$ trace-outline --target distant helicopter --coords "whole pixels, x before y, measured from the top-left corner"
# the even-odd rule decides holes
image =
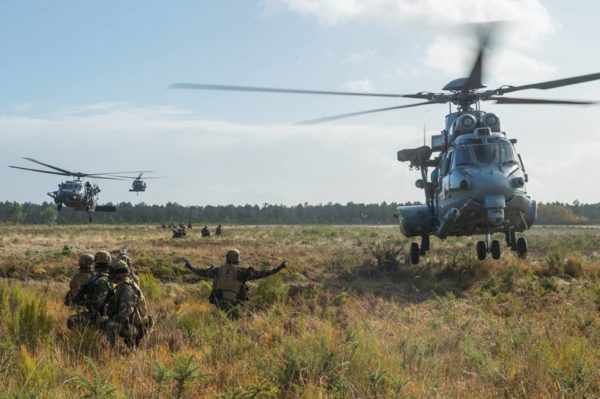
[[[449,103],[450,111],[445,120],[445,127],[440,134],[431,136],[431,145],[398,151],[398,161],[409,163],[410,168],[421,170],[421,179],[416,181],[416,186],[425,191],[425,205],[399,206],[397,216],[401,231],[406,237],[421,237],[421,243],[413,242],[410,248],[410,259],[413,264],[419,263],[419,259],[429,251],[431,234],[443,239],[449,236],[485,235],[485,239],[476,244],[477,258],[483,261],[489,252],[495,260],[501,257],[500,241],[493,239],[493,233],[504,233],[507,246],[521,257],[526,257],[528,246],[525,237],[516,238],[516,233],[521,233],[533,225],[537,215],[537,204],[528,194],[524,186],[528,179],[521,157],[515,150],[516,138],[509,139],[501,129],[498,115],[480,110],[480,102],[493,100],[498,104],[538,104],[589,105],[597,102],[564,100],[500,97],[507,93],[530,89],[546,90],[600,79],[599,73],[518,86],[504,86],[490,90],[479,90],[486,87],[482,82],[482,72],[487,48],[496,23],[475,24],[479,31],[479,47],[476,59],[468,77],[453,80],[443,87],[444,93],[421,92],[413,94],[396,94],[328,91],[182,83],[174,84],[169,88],[303,94],[362,96],[421,99],[426,101],[416,103],[342,114],[301,122],[303,124],[312,124],[372,113],[435,104]],[[458,108],[452,113],[452,103]],[[432,158],[433,153],[440,154]],[[428,168],[433,168],[431,175]]]
[[[92,222],[92,214],[95,212],[116,212],[116,207],[112,205],[107,205],[103,206],[97,205],[99,192],[101,191],[97,184],[92,184],[88,181],[81,180],[86,177],[97,179],[124,180],[124,177],[114,176],[116,174],[141,173],[140,171],[115,172],[97,173],[92,174],[79,172],[73,172],[44,163],[31,158],[22,158],[54,170],[47,170],[35,169],[9,165],[12,168],[43,173],[75,177],[75,179],[63,182],[58,185],[58,190],[46,193],[54,200],[59,212],[64,205],[78,211],[86,211],[89,216],[89,221]]]
[[[143,180],[151,179],[155,179],[164,178],[166,177],[158,176],[154,176],[142,178],[143,173],[141,173],[133,180],[131,188],[130,187],[129,192],[134,192],[137,194],[140,192],[145,192],[147,186],[145,181]]]

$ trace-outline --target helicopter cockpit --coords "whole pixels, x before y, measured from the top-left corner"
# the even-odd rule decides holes
[[[59,186],[59,192],[62,194],[72,194],[80,192],[82,189],[82,183],[79,181],[66,181],[68,182],[61,183]]]
[[[459,167],[478,166],[485,166],[499,164],[505,165],[518,164],[518,160],[511,142],[505,139],[499,138],[491,138],[484,141],[480,140],[468,140],[460,145],[456,145],[453,150],[451,155],[452,161],[450,169],[452,170]]]

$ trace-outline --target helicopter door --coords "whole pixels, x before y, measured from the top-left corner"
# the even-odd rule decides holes
[[[453,155],[453,150],[451,150],[446,153],[444,157],[440,163],[439,178],[438,191],[438,195],[443,195],[444,197],[448,195],[449,189],[449,181],[450,167]]]

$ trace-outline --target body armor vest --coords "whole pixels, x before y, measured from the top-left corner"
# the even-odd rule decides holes
[[[236,301],[239,292],[242,284],[237,278],[238,271],[239,267],[234,264],[226,264],[219,268],[214,288],[218,296],[220,294],[221,298],[230,301]]]

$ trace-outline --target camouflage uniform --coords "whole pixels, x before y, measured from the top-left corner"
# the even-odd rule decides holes
[[[219,224],[217,227],[215,232],[216,236],[221,236],[223,231],[222,225]]]
[[[206,224],[201,230],[201,233],[202,237],[210,237],[210,231],[207,226]]]
[[[226,312],[231,319],[239,318],[240,312],[239,306],[242,301],[248,300],[248,289],[246,285],[247,281],[262,279],[278,272],[287,267],[287,261],[285,261],[275,268],[270,270],[264,270],[258,271],[250,267],[239,267],[240,254],[238,250],[232,249],[227,252],[226,259],[226,263],[222,266],[204,269],[195,267],[186,261],[186,267],[198,276],[213,280],[212,290],[209,299],[216,307]]]
[[[138,286],[140,282],[139,278],[132,268],[132,259],[128,256],[125,254],[120,254],[117,259],[118,260],[123,260],[127,265],[129,271],[129,275]]]
[[[149,331],[153,324],[152,318],[147,314],[146,305],[146,301],[140,289],[130,276],[128,275],[129,271],[125,262],[120,260],[112,266],[110,273],[110,278],[115,287],[107,301],[107,321],[105,331],[112,346],[114,346],[119,336],[123,338],[128,347],[134,348],[138,346],[141,340]]]
[[[77,295],[80,289],[93,275],[94,256],[90,254],[80,256],[79,261],[79,270],[72,278],[69,285],[70,289],[66,294],[64,299],[64,303],[66,306],[70,306],[74,305],[73,300]]]
[[[80,329],[91,323],[100,328],[103,328],[103,316],[105,312],[104,306],[106,299],[112,290],[112,286],[108,276],[108,268],[111,261],[111,255],[105,251],[101,251],[95,254],[95,266],[96,274],[86,283],[81,287],[77,295],[73,300],[74,304],[85,306],[88,310],[68,317],[67,326],[71,329]]]

